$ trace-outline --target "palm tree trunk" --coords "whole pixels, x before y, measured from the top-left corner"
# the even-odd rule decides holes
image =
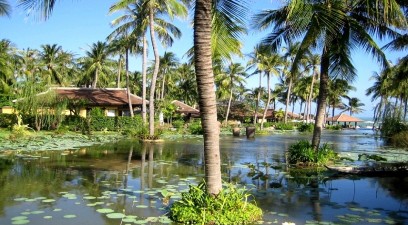
[[[256,125],[258,118],[258,112],[260,99],[261,95],[262,81],[262,73],[260,73],[259,76],[259,87],[258,91],[257,98],[256,106],[254,116],[254,125]]]
[[[147,120],[146,103],[146,87],[147,83],[146,79],[147,75],[147,65],[146,67],[147,61],[147,43],[146,36],[144,33],[142,40],[143,38],[143,50],[142,69],[142,119],[144,124],[146,124]]]
[[[92,84],[92,88],[94,88],[95,89],[97,84],[98,76],[98,70],[95,70],[95,74],[94,79]]]
[[[162,85],[161,89],[161,92],[160,99],[164,99],[165,84],[165,73],[164,71],[163,76],[161,87]]]
[[[289,82],[287,96],[286,102],[285,111],[284,123],[286,124],[287,122],[288,112],[288,108],[290,100],[291,91],[292,83],[292,78],[289,78]]]
[[[267,104],[265,105],[265,109],[263,115],[260,128],[262,131],[263,127],[263,124],[266,117],[267,110],[268,110],[271,99],[270,81],[270,75],[268,71],[267,76],[267,83],[268,95]]]
[[[225,125],[229,124],[228,123],[228,119],[230,111],[231,104],[233,95],[232,91],[232,87],[231,87],[229,99],[227,109],[225,120]]]
[[[149,135],[153,136],[155,132],[154,127],[155,129],[154,122],[154,101],[155,87],[158,73],[160,60],[155,38],[154,25],[154,18],[153,9],[150,9],[149,16],[150,33],[153,50],[154,52],[155,62],[152,80],[151,81],[150,91],[149,106]]]
[[[312,75],[312,80],[310,88],[309,97],[308,95],[307,110],[307,118],[306,116],[307,123],[309,121],[310,117],[311,110],[311,106],[313,95],[313,91],[315,79],[315,77],[317,73],[317,67],[314,67],[314,71]]]
[[[122,55],[120,55],[119,58],[118,67],[118,71],[116,84],[117,88],[120,88],[121,72],[122,66]]]
[[[317,105],[317,112],[315,122],[313,135],[312,140],[312,146],[316,152],[318,150],[320,143],[324,120],[325,115],[326,103],[328,92],[329,74],[329,56],[327,51],[328,51],[327,47],[324,47],[321,59],[321,71],[319,93]]]
[[[217,119],[216,97],[214,87],[214,78],[212,66],[211,45],[211,27],[212,19],[211,15],[212,1],[204,0],[196,0],[194,20],[194,59],[195,65],[197,86],[198,90],[201,119],[204,132],[204,149],[205,171],[205,181],[207,185],[207,192],[216,196],[222,189],[221,173],[221,165],[219,143],[219,127]]]
[[[130,84],[129,77],[129,68],[128,70],[129,62],[129,51],[130,50],[126,49],[126,80],[127,93],[129,109],[130,113],[130,115],[133,119],[134,116],[132,104],[131,98],[130,87],[129,89]]]

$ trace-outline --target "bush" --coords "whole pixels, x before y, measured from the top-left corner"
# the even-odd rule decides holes
[[[183,120],[175,120],[172,122],[172,126],[177,129],[183,128],[183,127],[185,123]]]
[[[338,158],[338,154],[331,149],[327,143],[323,144],[316,152],[309,141],[302,140],[294,144],[289,147],[288,156],[288,160],[290,164],[304,163],[314,165],[321,165],[325,164],[330,161],[334,160]]]
[[[312,123],[300,123],[297,128],[299,132],[313,132],[314,128],[314,124]]]
[[[3,128],[7,128],[12,127],[13,124],[17,123],[17,119],[15,114],[0,114],[0,127]]]
[[[340,125],[327,125],[325,128],[329,130],[341,130],[342,128],[342,126]]]
[[[384,119],[381,128],[381,135],[384,137],[391,137],[399,133],[404,131],[408,131],[408,127],[406,124],[402,123],[400,119],[388,117]]]
[[[174,221],[185,224],[219,224],[225,225],[246,224],[262,219],[262,210],[254,204],[247,201],[250,196],[244,189],[239,189],[232,185],[232,184],[225,186],[217,196],[213,196],[207,193],[205,183],[201,183],[196,186],[190,185],[190,188],[188,192],[182,193],[182,198],[171,206],[170,211],[170,218]]]
[[[390,139],[391,144],[394,146],[398,147],[402,147],[407,148],[408,146],[408,131],[403,131],[393,135]]]
[[[204,134],[204,131],[201,124],[201,121],[197,120],[198,121],[191,122],[189,125],[189,130],[191,134],[196,135],[200,135]]]
[[[277,130],[293,130],[294,128],[294,124],[292,123],[276,123],[275,128]]]

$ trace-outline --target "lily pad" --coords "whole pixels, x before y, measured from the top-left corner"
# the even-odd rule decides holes
[[[52,219],[52,216],[45,216],[42,218],[47,219]]]
[[[41,201],[45,203],[55,202],[57,200],[53,199],[45,199]]]
[[[115,219],[121,219],[126,216],[124,215],[126,214],[121,213],[110,213],[106,215],[108,218]]]
[[[62,217],[70,219],[71,218],[76,218],[77,216],[73,214],[67,214],[69,215],[65,215]]]
[[[11,223],[14,225],[18,225],[27,224],[31,221],[27,220],[15,220]]]
[[[13,221],[20,220],[25,220],[29,217],[25,216],[17,216],[10,219]]]
[[[95,210],[100,213],[109,214],[107,213],[112,213],[115,211],[109,208],[102,208],[100,209]]]

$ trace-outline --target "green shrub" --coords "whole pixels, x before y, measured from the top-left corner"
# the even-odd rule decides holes
[[[327,125],[325,128],[329,130],[341,130],[342,128],[342,126],[337,124],[338,125]]]
[[[314,124],[312,123],[300,123],[297,128],[299,132],[313,132],[314,128]]]
[[[3,128],[8,128],[12,126],[13,124],[17,123],[17,119],[15,114],[0,114],[0,127]]]
[[[246,193],[246,189],[239,189],[231,184],[225,186],[217,196],[212,196],[207,193],[205,183],[201,183],[196,186],[190,185],[190,188],[188,192],[182,193],[182,198],[171,206],[170,211],[170,217],[173,221],[185,224],[214,224],[225,225],[246,224],[254,222],[262,218],[262,210],[253,203],[249,202],[250,195]]]
[[[294,128],[294,124],[292,123],[276,123],[275,125],[275,129],[278,130],[293,130]]]
[[[183,120],[174,120],[172,123],[173,127],[177,129],[183,128],[183,127],[185,123]]]
[[[400,132],[391,136],[390,141],[392,145],[398,147],[402,147],[407,148],[408,146],[408,131],[404,131]]]
[[[400,120],[401,119],[388,117],[384,119],[381,128],[381,135],[384,137],[391,137],[399,133],[404,131],[408,131],[408,126]]]
[[[201,124],[201,121],[197,120],[192,122],[189,124],[189,130],[191,134],[196,135],[200,135],[204,134],[204,131]]]
[[[314,165],[322,165],[327,163],[338,158],[338,154],[331,149],[327,143],[326,143],[317,150],[319,151],[315,151],[312,146],[311,143],[305,140],[302,140],[290,146],[288,152],[288,160],[290,164],[304,163]]]

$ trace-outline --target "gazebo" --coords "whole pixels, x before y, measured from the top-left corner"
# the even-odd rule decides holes
[[[347,127],[347,122],[349,127],[350,127],[350,123],[354,122],[355,124],[355,128],[357,127],[357,123],[359,122],[363,122],[364,121],[358,118],[353,117],[346,114],[341,113],[340,115],[337,115],[333,117],[330,117],[326,119],[326,123],[332,122],[332,125],[335,121],[338,124],[342,122],[344,122],[344,127]]]

